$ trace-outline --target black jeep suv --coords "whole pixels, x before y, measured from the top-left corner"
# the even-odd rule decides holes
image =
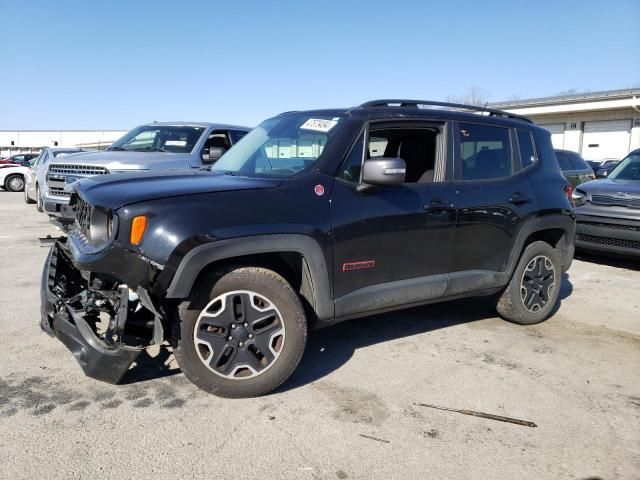
[[[551,315],[558,300],[562,275],[570,266],[574,250],[575,221],[570,200],[571,190],[560,170],[547,132],[525,119],[501,111],[437,102],[381,99],[353,108],[284,113],[259,124],[208,171],[149,175],[94,177],[78,182],[71,200],[76,212],[75,230],[52,246],[42,277],[42,329],[59,338],[73,353],[88,376],[117,383],[144,347],[170,341],[183,373],[200,388],[223,397],[261,396],[279,386],[293,373],[304,351],[308,329],[347,319],[461,297],[495,295],[499,315],[519,324],[539,323]]]

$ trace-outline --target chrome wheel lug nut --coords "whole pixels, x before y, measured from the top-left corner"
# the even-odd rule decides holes
[[[236,327],[235,323],[234,325],[233,323],[231,326],[232,329],[235,329]]]
[[[243,342],[239,342],[239,347],[243,347],[244,345],[244,343]]]
[[[246,321],[244,324],[244,327],[248,327],[248,323]]]
[[[228,338],[228,341],[232,341],[233,339],[232,335],[231,337],[230,335]]]
[[[248,338],[252,339],[253,338],[253,334],[249,334],[248,337]]]

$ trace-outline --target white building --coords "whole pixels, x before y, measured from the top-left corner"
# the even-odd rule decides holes
[[[10,130],[6,131],[0,131],[0,157],[8,156],[19,153],[33,152],[37,152],[44,147],[82,147],[90,149],[104,149],[127,132],[124,130],[77,130],[73,131],[53,130]]]
[[[555,148],[571,150],[579,153],[587,160],[621,159],[630,151],[640,147],[640,89],[625,89],[561,96],[538,98],[494,103],[489,106],[529,117],[538,124],[552,132],[552,141]]]

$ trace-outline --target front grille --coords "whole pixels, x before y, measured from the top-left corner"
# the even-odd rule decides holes
[[[96,175],[107,174],[110,172],[105,167],[86,165],[64,164],[52,164],[49,168],[49,174],[68,175]]]
[[[576,240],[591,244],[609,246],[616,247],[620,247],[632,249],[640,249],[640,241],[611,238],[584,234],[578,233],[576,236]]]
[[[89,238],[90,226],[92,207],[89,203],[85,201],[80,197],[78,196],[75,203],[75,223],[76,228],[85,238]]]
[[[615,197],[600,195],[592,195],[591,199],[591,203],[596,205],[617,206],[622,206],[636,209],[640,209],[640,199],[620,197]]]
[[[580,221],[579,224],[582,225],[594,227],[612,229],[616,230],[620,230],[633,231],[640,232],[640,225],[613,224],[607,223],[596,222],[586,221]]]
[[[66,192],[64,188],[60,187],[56,187],[51,186],[49,189],[51,195],[55,196],[70,197],[71,193],[72,192]]]

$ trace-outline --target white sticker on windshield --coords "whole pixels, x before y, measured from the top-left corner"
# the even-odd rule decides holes
[[[165,142],[165,146],[186,146],[187,142],[183,140],[168,140]]]
[[[319,119],[310,118],[302,125],[301,125],[300,129],[316,131],[327,133],[339,122],[337,120]]]

